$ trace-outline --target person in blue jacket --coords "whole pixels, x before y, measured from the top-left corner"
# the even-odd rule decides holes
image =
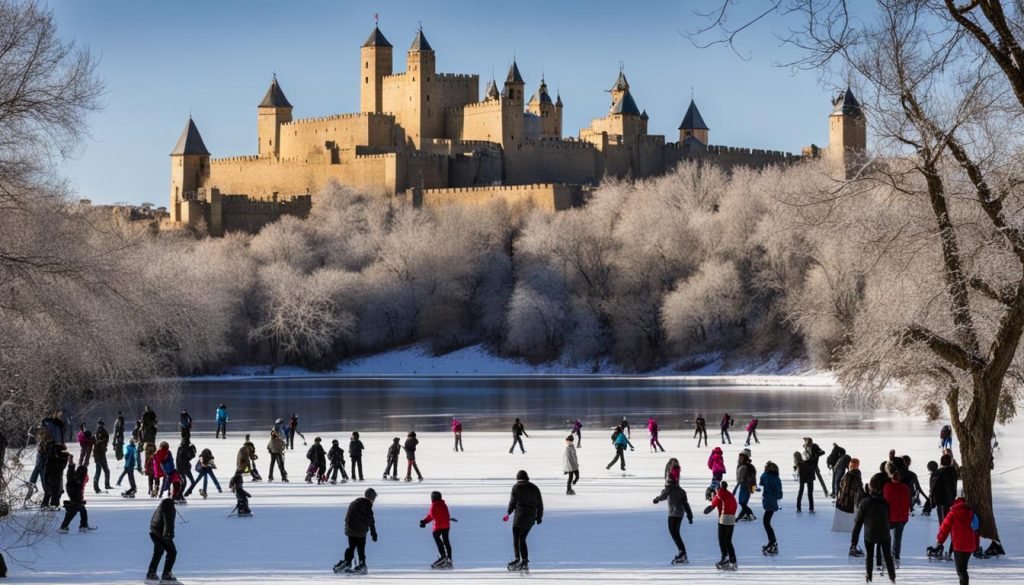
[[[628,446],[630,450],[635,450],[621,426],[617,426],[613,434],[612,439],[616,452],[616,456],[605,468],[610,469],[616,462],[620,462],[620,466],[622,471],[626,470],[625,449]]]
[[[129,443],[125,448],[124,457],[124,468],[122,473],[118,479],[115,485],[120,486],[125,476],[127,475],[130,489],[120,494],[124,497],[134,497],[137,490],[134,476],[135,468],[140,467],[138,459],[138,453],[135,440],[131,439]]]
[[[226,405],[222,402],[216,410],[215,416],[216,422],[216,427],[215,438],[221,438],[226,439],[226,424],[228,420]]]
[[[771,525],[772,516],[779,510],[779,502],[783,496],[782,483],[779,476],[779,468],[775,463],[769,461],[765,463],[764,471],[758,480],[761,487],[763,510],[763,524],[768,540],[768,544],[762,547],[763,553],[767,555],[774,555],[778,553],[778,547],[775,533]]]

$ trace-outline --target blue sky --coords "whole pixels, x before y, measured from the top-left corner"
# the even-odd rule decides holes
[[[727,47],[696,48],[680,33],[700,25],[693,12],[712,6],[703,0],[643,2],[620,0],[483,2],[452,0],[430,3],[419,1],[196,1],[154,2],[53,0],[52,5],[62,34],[89,48],[100,58],[99,73],[106,84],[105,109],[91,118],[91,136],[64,170],[83,196],[98,202],[150,202],[166,206],[169,176],[169,154],[191,112],[214,157],[256,153],[256,107],[275,72],[298,118],[359,111],[358,72],[359,47],[372,30],[374,13],[379,13],[381,30],[395,47],[396,72],[404,69],[405,53],[420,22],[436,53],[439,72],[480,74],[482,86],[492,74],[502,80],[515,54],[530,95],[544,72],[550,90],[559,90],[565,103],[563,133],[569,137],[608,111],[610,87],[622,62],[638,105],[650,114],[650,133],[677,139],[677,128],[693,92],[715,144],[799,151],[804,144],[826,144],[832,87],[822,84],[814,73],[795,73],[775,65],[788,54],[774,35],[780,24],[769,22],[748,32],[741,41],[741,57]]]

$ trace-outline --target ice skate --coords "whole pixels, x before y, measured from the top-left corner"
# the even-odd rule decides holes
[[[778,554],[778,547],[777,543],[771,543],[762,547],[762,551],[765,556],[774,556]]]
[[[987,557],[997,557],[1005,555],[1005,551],[1001,545],[998,541],[993,540],[985,551]]]
[[[351,569],[351,563],[343,560],[339,560],[333,567],[333,572],[337,574],[345,572]]]
[[[145,579],[145,583],[149,585],[155,585],[159,583],[159,576],[155,573],[148,573]]]
[[[568,488],[566,494],[567,495],[575,495],[576,493],[572,488]]]
[[[366,564],[361,562],[354,567],[345,571],[346,574],[355,575],[367,575],[367,568]]]
[[[672,565],[683,564],[688,564],[687,556],[685,552],[680,552],[672,559],[671,563]]]
[[[511,572],[518,571],[520,566],[522,562],[520,559],[515,559],[507,564],[507,570]]]
[[[80,526],[79,528],[79,532],[82,533],[93,531],[94,531],[98,528],[94,526]]]
[[[865,554],[863,550],[858,547],[854,545],[850,547],[848,555],[851,557],[859,558],[864,557]]]
[[[431,569],[436,569],[443,568],[447,559],[444,556],[440,557],[431,564]]]
[[[167,585],[180,583],[173,574],[167,573],[162,575],[159,582],[162,585]]]

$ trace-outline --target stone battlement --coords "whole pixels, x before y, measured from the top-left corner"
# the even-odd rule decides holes
[[[529,141],[524,145],[541,148],[547,150],[561,151],[580,150],[595,150],[596,148],[594,144],[584,141],[576,141],[560,139],[539,139]]]
[[[394,119],[394,116],[387,114],[382,114],[363,112],[350,113],[338,114],[320,117],[306,118],[298,119],[280,124],[283,126],[293,126],[330,121],[363,118],[369,118],[372,122],[376,118],[380,121],[390,121]]]
[[[504,193],[511,193],[531,191],[536,191],[540,189],[553,189],[561,187],[570,188],[577,188],[573,185],[550,183],[536,183],[538,184],[518,185],[505,185],[487,186],[428,189],[424,192],[434,195],[450,195],[467,194],[499,192]]]
[[[259,155],[240,155],[238,156],[234,156],[215,158],[211,158],[211,164],[226,163],[251,162],[260,160]]]
[[[498,99],[496,100],[491,100],[472,102],[447,108],[447,111],[452,112],[450,111],[458,112],[464,109],[491,109],[500,110],[503,104],[502,100]]]

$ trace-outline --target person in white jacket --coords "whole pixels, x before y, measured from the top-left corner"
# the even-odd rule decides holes
[[[565,440],[566,445],[563,454],[563,473],[567,474],[568,478],[566,495],[575,495],[573,487],[578,481],[580,476],[576,448],[574,444],[574,438],[571,433]]]

